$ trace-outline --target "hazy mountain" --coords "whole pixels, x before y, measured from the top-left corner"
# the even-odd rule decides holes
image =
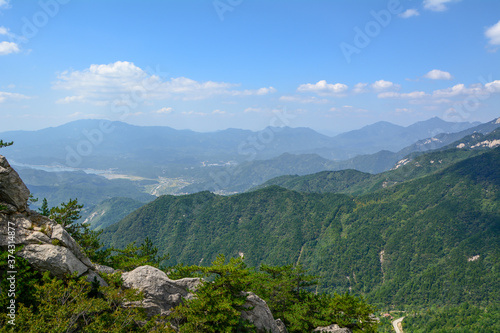
[[[409,126],[405,127],[382,121],[364,127],[358,130],[351,131],[337,135],[333,139],[336,145],[351,153],[343,159],[357,155],[375,153],[384,150],[396,152],[414,143],[419,140],[431,137],[441,133],[454,133],[479,125],[479,123],[460,122],[462,123],[447,122],[439,118],[435,117],[425,121],[421,121]],[[325,151],[317,151],[317,153],[326,158],[334,159],[338,159],[335,155]]]
[[[487,150],[500,146],[500,127],[486,135],[479,133],[474,133],[440,149],[423,153],[419,152],[408,155],[393,166],[392,170],[376,174],[369,174],[354,170],[326,171],[303,176],[295,175],[286,175],[271,179],[255,188],[260,189],[268,186],[277,185],[292,190],[310,193],[342,193],[359,194],[368,193],[406,181],[421,177],[446,168],[458,162],[483,153]]]
[[[415,152],[423,152],[444,147],[466,136],[476,133],[486,134],[491,132],[500,127],[500,117],[486,123],[471,127],[456,133],[443,133],[420,140],[396,152],[383,150],[373,154],[362,155],[343,161],[337,161],[333,170],[352,169],[370,173],[378,173],[386,171],[390,169],[400,160],[404,158],[408,155]]]
[[[5,140],[14,141],[16,144],[3,152],[10,161],[34,165],[63,166],[79,168],[112,169],[131,174],[154,178],[158,176],[175,177],[183,176],[196,177],[204,173],[203,166],[242,163],[277,157],[283,153],[304,154],[316,153],[328,159],[346,159],[357,155],[377,152],[382,149],[395,151],[426,137],[431,133],[458,131],[475,125],[470,123],[450,123],[434,118],[408,127],[397,126],[386,122],[381,122],[353,131],[331,137],[326,136],[307,128],[270,127],[258,132],[235,129],[230,129],[209,133],[199,133],[188,130],[177,130],[167,127],[147,127],[135,126],[120,122],[109,122],[101,120],[80,120],[56,127],[35,131],[14,131],[0,133]]]

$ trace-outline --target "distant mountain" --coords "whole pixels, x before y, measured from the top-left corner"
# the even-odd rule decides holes
[[[205,181],[193,184],[182,188],[182,191],[186,193],[194,193],[207,190],[213,192],[219,192],[225,194],[243,192],[254,186],[258,185],[274,177],[286,174],[295,174],[304,175],[334,168],[335,162],[323,158],[315,154],[306,154],[296,155],[285,153],[277,157],[266,160],[257,160],[243,163],[233,166],[212,167]]]
[[[431,174],[360,196],[326,193],[301,193],[274,186],[251,192],[229,196],[220,196],[207,192],[183,196],[163,196],[133,212],[121,221],[105,229],[102,237],[107,245],[122,247],[133,241],[140,242],[148,236],[163,254],[171,253],[167,264],[190,264],[209,263],[219,252],[229,256],[243,255],[249,265],[301,263],[322,279],[318,291],[352,292],[366,295],[372,303],[397,306],[461,303],[487,304],[498,299],[500,287],[499,271],[500,171],[500,147],[483,151],[479,155],[463,160]],[[365,174],[346,171],[345,176],[368,178]]]
[[[160,176],[169,177],[191,177],[205,179],[211,171],[207,166],[233,165],[278,157],[284,153],[299,154],[319,154],[322,158],[340,160],[385,149],[395,151],[426,137],[428,133],[458,131],[475,125],[470,123],[449,123],[436,118],[407,127],[403,127],[383,122],[332,137],[325,136],[307,128],[272,127],[256,132],[246,130],[230,129],[209,133],[199,133],[188,130],[177,130],[167,127],[147,127],[135,126],[120,122],[109,122],[101,120],[80,120],[57,127],[34,131],[14,131],[0,133],[0,137],[16,143],[3,152],[10,161],[31,165],[62,166],[80,168],[111,169],[124,173],[153,178]]]
[[[274,185],[301,192],[312,193],[339,193],[362,194],[378,190],[406,181],[425,176],[446,168],[458,162],[481,154],[490,149],[500,146],[500,127],[488,134],[484,135],[478,132],[465,137],[440,149],[427,152],[419,152],[408,155],[394,165],[392,170],[376,174],[370,174],[350,169],[339,171],[324,171],[313,174],[301,176],[297,175],[287,175],[274,178],[254,188],[254,190]]]
[[[481,124],[477,122],[473,123],[465,122],[458,123],[448,122],[436,117],[427,120],[419,122],[406,127],[400,126],[387,122],[378,122],[374,124],[366,126],[360,129],[340,134],[333,138],[337,146],[343,147],[344,150],[351,152],[349,157],[354,157],[355,155],[376,153],[382,150],[386,150],[396,152],[420,140],[431,137],[441,133],[453,133],[462,131]],[[334,154],[324,151],[317,151],[318,154],[326,158],[333,159],[337,159]]]
[[[353,169],[364,172],[373,173],[380,173],[390,169],[400,160],[412,153],[419,152],[423,152],[444,147],[462,138],[475,133],[487,134],[500,127],[500,117],[486,123],[471,127],[456,133],[443,133],[420,140],[396,152],[383,150],[373,154],[362,155],[346,160],[337,162],[332,170]]]
[[[83,223],[88,223],[91,227],[91,229],[100,230],[105,228],[117,222],[118,222],[131,213],[144,205],[145,203],[130,198],[118,197],[109,199],[103,201],[86,213],[86,217],[83,221]]]

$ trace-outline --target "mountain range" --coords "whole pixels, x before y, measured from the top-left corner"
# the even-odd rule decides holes
[[[133,241],[140,242],[149,237],[161,250],[162,254],[171,254],[167,264],[198,264],[212,261],[219,252],[229,256],[244,256],[249,265],[270,264],[302,264],[320,277],[322,282],[318,291],[352,292],[367,296],[371,302],[386,306],[419,306],[432,304],[487,303],[499,298],[500,283],[497,272],[499,268],[500,184],[500,148],[485,148],[480,151],[472,149],[472,157],[459,158],[443,167],[421,172],[418,177],[379,188],[375,187],[359,195],[331,193],[305,193],[274,186],[231,196],[221,196],[208,192],[179,196],[163,196],[131,213],[121,221],[105,229],[102,238],[107,245],[121,247]],[[452,148],[430,153],[435,164],[466,151],[462,148]],[[372,176],[354,171],[345,171],[338,179],[342,179],[344,188],[353,179],[352,183],[365,181]],[[396,174],[413,165],[408,164],[389,172]]]
[[[258,132],[246,130],[230,129],[209,133],[199,133],[188,130],[178,130],[167,127],[145,127],[135,126],[120,122],[110,122],[102,120],[80,120],[56,127],[35,131],[14,131],[0,133],[5,140],[14,141],[15,145],[4,152],[10,161],[32,165],[62,166],[75,168],[110,169],[119,172],[153,178],[160,176],[171,177],[206,177],[206,166],[218,166],[230,164],[237,164],[276,157],[284,153],[301,154],[316,153],[324,158],[333,160],[346,159],[362,154],[376,153],[381,150],[396,151],[425,138],[432,134],[457,132],[476,126],[478,123],[457,123],[445,122],[437,117],[405,127],[381,122],[353,131],[331,137],[326,136],[307,128],[270,127]]]

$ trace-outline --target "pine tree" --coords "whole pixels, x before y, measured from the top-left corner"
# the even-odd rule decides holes
[[[1,148],[13,145],[13,142],[5,142],[2,140],[0,140],[0,148]]]

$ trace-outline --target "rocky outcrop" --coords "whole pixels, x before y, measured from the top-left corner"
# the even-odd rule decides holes
[[[276,322],[266,302],[254,293],[250,292],[247,295],[247,300],[243,307],[247,308],[247,311],[242,311],[241,316],[244,319],[249,321],[255,325],[259,332],[281,333]]]
[[[325,327],[317,327],[314,331],[313,329],[313,333],[352,333],[352,331],[348,328],[340,328],[337,324],[333,324]]]
[[[132,271],[123,273],[122,278],[124,282],[124,287],[129,288],[133,288],[143,292],[144,298],[141,305],[145,309],[147,316],[153,316],[159,314],[164,315],[168,315],[173,307],[181,304],[182,299],[190,299],[194,296],[192,293],[201,282],[199,278],[186,278],[178,280],[172,280],[162,271],[154,267],[145,265],[138,267]]]
[[[12,212],[16,211],[23,212],[27,210],[27,204],[30,193],[28,189],[21,179],[16,171],[12,169],[5,157],[0,154],[0,203],[2,203],[4,207],[8,208],[3,210]]]
[[[276,324],[278,328],[278,332],[281,333],[288,333],[288,332],[285,325],[281,319],[276,319]]]
[[[8,245],[24,246],[22,250],[18,252],[17,256],[24,258],[36,269],[43,272],[48,271],[54,276],[61,278],[66,275],[75,273],[79,276],[85,276],[90,282],[95,278],[103,285],[107,284],[97,273],[98,271],[92,262],[87,258],[79,245],[68,233],[63,227],[52,220],[28,209],[28,201],[30,192],[20,178],[17,172],[12,168],[4,157],[0,155],[0,247],[7,248]]]
[[[200,278],[185,278],[177,280],[172,280],[162,271],[154,267],[145,265],[138,267],[132,271],[123,273],[122,278],[124,282],[123,286],[127,288],[133,288],[143,292],[144,296],[144,300],[139,303],[131,303],[130,305],[140,306],[144,308],[149,317],[156,315],[168,315],[173,308],[181,304],[183,300],[188,300],[194,297],[193,293],[202,282]],[[248,309],[241,314],[242,318],[248,320],[256,326],[259,332],[283,333],[287,332],[283,323],[279,320],[280,325],[275,321],[271,312],[265,301],[255,294],[251,292],[247,294],[247,302],[242,306]]]

